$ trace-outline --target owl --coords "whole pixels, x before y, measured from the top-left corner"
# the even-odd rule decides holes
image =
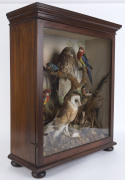
[[[59,61],[58,65],[59,69],[64,72],[69,73],[73,75],[74,75],[74,70],[77,65],[77,62],[75,53],[73,49],[74,48],[69,47],[65,47],[62,51],[60,55],[59,54],[58,63]],[[62,100],[67,93],[71,87],[71,85],[70,81],[66,78],[60,78],[59,81],[59,91],[58,93],[59,97],[59,101],[61,97],[62,98]],[[60,101],[60,103],[64,103],[62,102]]]
[[[65,135],[70,136],[71,136],[69,132],[68,127],[69,123],[73,121],[74,120],[76,116],[78,111],[78,107],[82,105],[81,104],[80,96],[76,94],[71,94],[71,95],[66,97],[64,100],[63,106],[62,107],[56,115],[53,121],[46,126],[44,133],[47,134],[53,131],[55,131],[53,138],[55,140],[56,137],[59,136],[60,133],[64,130]],[[72,137],[75,137],[73,134]]]

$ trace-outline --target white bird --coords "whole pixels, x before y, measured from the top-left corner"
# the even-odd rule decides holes
[[[77,114],[78,110],[78,107],[81,106],[80,96],[76,94],[71,94],[71,95],[66,97],[65,99],[64,97],[64,102],[61,109],[59,111],[56,115],[53,121],[46,126],[45,129],[44,134],[47,134],[53,131],[55,131],[53,139],[55,140],[56,137],[59,136],[60,133],[64,130],[65,135],[70,136],[71,136],[68,130],[68,126],[70,122],[72,122],[75,118]],[[72,136],[73,138],[73,135]]]

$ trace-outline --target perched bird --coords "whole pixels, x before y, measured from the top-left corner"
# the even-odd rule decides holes
[[[86,86],[82,86],[81,91],[82,94],[86,97],[87,97],[92,95],[93,94],[89,92],[85,87]]]
[[[58,71],[59,69],[55,64],[51,63],[47,63],[46,66],[46,68],[54,72]]]
[[[56,137],[59,136],[60,133],[64,130],[65,135],[70,136],[71,136],[68,130],[68,126],[70,122],[72,122],[75,118],[77,114],[78,110],[78,107],[82,105],[81,104],[80,96],[76,94],[70,94],[72,95],[68,96],[64,99],[64,103],[63,103],[62,107],[56,115],[54,119],[51,123],[49,123],[45,129],[44,133],[47,134],[55,130],[53,139],[55,140]],[[72,135],[72,137],[76,137],[76,135]]]
[[[75,54],[75,53],[72,47],[65,47],[62,51],[60,55],[59,56],[58,60],[59,62],[58,66],[60,69],[61,70],[64,72],[71,73],[73,68],[73,66],[75,63],[75,56],[74,58]]]
[[[83,47],[80,47],[78,53],[77,54],[77,58],[80,63],[81,63],[83,68],[86,69],[89,77],[90,82],[93,83],[92,80],[91,70],[92,68],[88,61],[88,58],[87,58],[84,50]]]
[[[49,102],[51,90],[47,89],[46,88],[43,92],[43,102],[44,106],[47,102]]]
[[[70,73],[70,74],[74,75],[73,72],[75,66],[77,61],[75,58],[75,53],[72,47],[65,47],[62,51],[60,55],[59,54],[58,63],[59,61],[58,65],[59,69],[64,72],[66,73]],[[65,96],[71,87],[71,82],[66,78],[60,78],[59,81],[59,90],[58,94],[59,96],[59,100]],[[60,103],[62,103],[61,100]]]

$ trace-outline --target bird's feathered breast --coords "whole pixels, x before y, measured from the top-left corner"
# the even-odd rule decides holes
[[[82,56],[84,54],[80,51],[78,51],[77,56],[78,61]]]
[[[74,63],[74,58],[69,55],[65,55],[61,54],[59,60],[59,64],[58,65],[60,69],[61,70],[65,72],[71,72],[71,71],[73,67],[75,62]]]
[[[65,100],[65,101],[62,107],[56,115],[55,119],[54,120],[54,125],[67,124],[68,124],[74,120],[76,116],[78,110],[79,109],[75,107],[70,101],[70,99],[69,99]]]

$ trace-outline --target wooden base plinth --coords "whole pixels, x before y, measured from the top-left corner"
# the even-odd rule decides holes
[[[86,155],[96,152],[100,150],[108,151],[112,151],[114,148],[113,146],[117,144],[115,142],[111,142],[106,144],[105,144],[88,150],[71,156],[57,161],[52,162],[42,166],[38,167],[25,161],[24,160],[17,157],[12,154],[11,154],[7,157],[12,160],[11,164],[15,167],[21,167],[21,164],[24,168],[25,167],[31,170],[32,172],[32,176],[35,178],[43,178],[46,174],[46,170],[54,167],[67,162],[74,159],[79,158]],[[15,163],[16,162],[18,163]]]

